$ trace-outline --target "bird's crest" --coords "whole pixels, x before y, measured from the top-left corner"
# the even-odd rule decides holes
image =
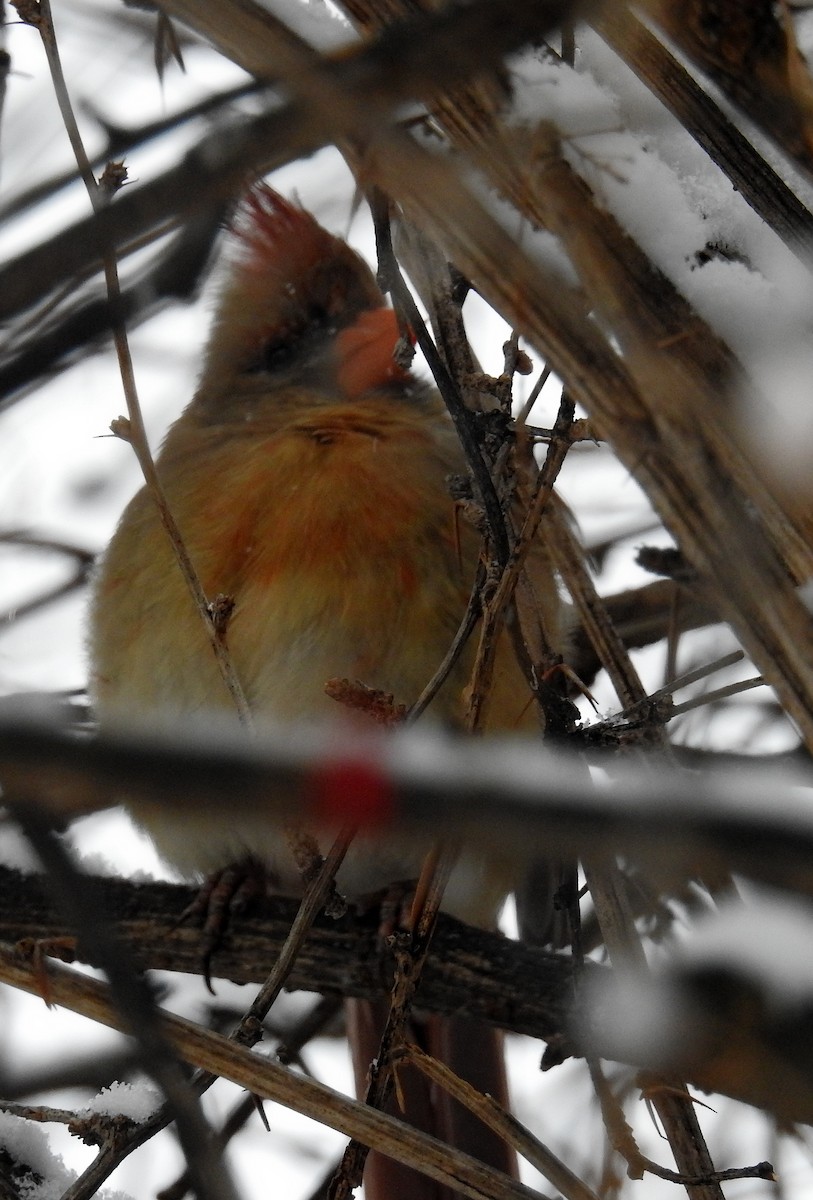
[[[268,185],[261,182],[254,185],[242,200],[232,224],[242,250],[239,259],[241,269],[260,274],[273,273],[294,280],[321,258],[330,256],[336,239],[320,226],[312,215],[300,206],[287,200]]]

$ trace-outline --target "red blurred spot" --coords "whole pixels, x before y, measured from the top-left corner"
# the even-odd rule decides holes
[[[342,759],[324,763],[313,772],[306,790],[313,819],[323,825],[350,824],[366,830],[391,824],[395,809],[395,794],[388,776],[375,764],[359,759]]]

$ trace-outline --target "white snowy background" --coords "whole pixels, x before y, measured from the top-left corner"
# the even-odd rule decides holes
[[[549,118],[559,126],[571,162],[660,267],[737,350],[766,393],[766,408],[747,415],[761,444],[789,421],[797,436],[774,447],[782,470],[809,470],[812,436],[813,279],[672,119],[593,34],[583,35],[575,72],[530,53],[515,60],[517,123]],[[113,352],[104,347],[0,413],[0,531],[22,530],[99,551],[141,478],[130,449],[107,432],[125,406]],[[160,84],[151,67],[151,22],[134,16],[128,36],[110,37],[112,0],[67,0],[54,6],[60,48],[75,103],[90,102],[106,117],[133,127],[240,82],[241,72],[201,44],[185,48],[186,74],[171,66]],[[0,695],[82,689],[85,679],[83,590],[17,621],[16,607],[62,578],[67,567],[57,554],[0,543]],[[588,546],[624,532],[603,566],[599,585],[605,593],[648,581],[633,559],[638,544],[670,544],[634,482],[604,447],[575,446],[560,481]],[[71,165],[37,32],[11,22],[6,32],[12,64],[0,137],[0,207],[20,190]],[[577,1171],[597,1169],[602,1125],[583,1070],[573,1061],[543,1076],[537,1069],[540,1046],[512,1037],[508,1045],[516,1114]],[[243,1197],[306,1197],[341,1150],[341,1137],[268,1103],[269,1135],[254,1117],[228,1156]],[[195,304],[174,307],[133,331],[131,340],[139,391],[154,448],[193,390],[211,309],[211,281]],[[748,1179],[724,1186],[731,1200],[780,1196],[798,1200],[813,1194],[809,1134],[780,1133],[747,1107],[716,1098],[698,1113],[719,1167],[770,1158],[782,1173],[780,1186]],[[0,993],[0,1053],[6,1074],[18,1079],[64,1055],[100,1054],[118,1038],[90,1022],[6,989]],[[272,181],[372,259],[371,229],[364,211],[354,212],[352,180],[337,153],[328,150],[277,172]],[[795,744],[794,732],[782,721],[765,721],[765,688],[742,695],[723,712],[698,709],[673,730],[678,742],[764,753]],[[796,920],[764,903],[763,925],[730,923],[722,933],[683,930],[687,953],[711,952],[721,941],[739,962],[746,946],[769,944],[784,963],[813,962],[813,924],[803,911]],[[0,1114],[0,1144],[16,1148],[51,1180],[36,1200],[57,1198],[92,1154],[56,1125],[37,1127]],[[168,875],[143,837],[114,811],[78,823],[74,842],[97,870]],[[172,1180],[182,1161],[168,1132],[128,1159],[104,1189],[104,1196],[149,1197]],[[0,229],[0,259],[7,259],[88,210],[87,198],[78,183],[38,209],[33,223],[10,219]],[[474,297],[465,312],[483,368],[499,374],[507,328]],[[163,137],[126,159],[132,181],[146,181],[173,160],[199,127]],[[48,1103],[125,1112],[143,1111],[150,1101],[144,1083],[95,1097],[72,1089]],[[320,1038],[303,1055],[317,1077],[350,1091],[350,1071],[341,1040]],[[279,8],[286,19],[298,7],[305,32],[319,41],[352,36],[322,4],[291,3]],[[737,643],[719,627],[683,639],[679,669],[714,659]],[[199,979],[167,975],[168,1007],[193,1017],[204,1013],[208,998]],[[645,1153],[670,1165],[669,1151],[639,1102],[635,1127]],[[648,688],[663,683],[663,647],[634,655]],[[222,1081],[204,1099],[214,1120],[224,1118],[240,1092]],[[530,420],[550,426],[559,403],[555,380],[545,391]],[[649,1177],[626,1192],[653,1200],[677,1194],[673,1185]],[[251,989],[218,983],[218,1002],[240,1009],[250,1003]],[[697,255],[709,242],[724,245],[736,258],[698,265]],[[81,119],[89,150],[100,140],[97,123],[86,112]],[[605,713],[617,706],[611,689],[599,679],[595,692]],[[20,862],[21,848],[10,836],[3,850],[4,861]],[[801,983],[793,970],[790,986],[813,992],[808,965]],[[713,684],[754,673],[746,662]],[[301,999],[284,997],[279,1007],[292,1012]],[[44,1167],[47,1155],[61,1156],[64,1165]]]

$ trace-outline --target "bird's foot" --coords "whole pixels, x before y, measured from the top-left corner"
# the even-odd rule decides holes
[[[379,912],[378,937],[381,945],[388,944],[397,934],[412,930],[412,910],[414,901],[416,884],[415,880],[394,882],[381,890],[360,896],[354,901],[354,906],[359,913],[368,913]]]
[[[232,917],[241,915],[258,896],[264,896],[268,890],[269,874],[267,867],[255,858],[249,856],[212,874],[204,882],[196,896],[180,915],[177,925],[192,922],[201,924],[201,971],[208,990],[214,994],[211,982],[211,959],[221,944]]]

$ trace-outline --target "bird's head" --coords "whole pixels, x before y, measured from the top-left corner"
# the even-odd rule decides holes
[[[220,298],[198,395],[214,402],[237,384],[252,391],[273,390],[292,383],[320,387],[351,399],[410,377],[394,358],[401,335],[395,313],[387,306],[373,274],[363,259],[342,240],[321,227],[311,214],[262,183],[254,186],[239,207],[232,224],[233,238],[232,262]]]

